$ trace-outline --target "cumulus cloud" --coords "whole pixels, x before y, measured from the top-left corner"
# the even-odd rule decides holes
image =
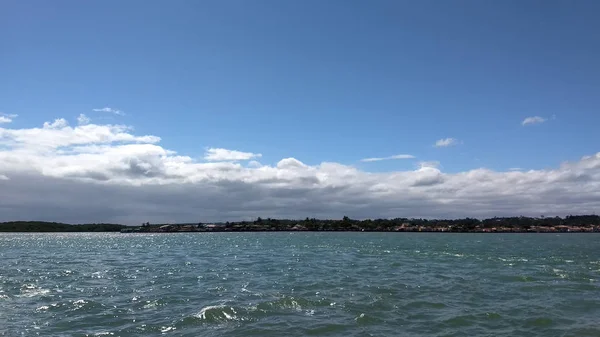
[[[105,108],[101,108],[91,109],[95,112],[102,112],[111,113],[117,115],[124,115],[124,112],[120,110],[111,108],[109,107],[103,107]]]
[[[18,115],[14,114],[6,114],[0,113],[0,124],[7,124],[12,122],[14,118],[18,117]]]
[[[521,124],[524,126],[538,124],[544,123],[548,120],[544,118],[539,116],[535,116],[531,117],[528,117],[523,120]]]
[[[443,138],[445,139],[441,139],[437,140],[434,146],[437,147],[447,147],[456,145],[459,143],[457,139],[453,138]]]
[[[204,159],[208,161],[243,161],[262,157],[262,154],[258,153],[244,152],[234,150],[230,150],[221,148],[208,148],[205,154]]]
[[[213,161],[199,161],[161,146],[159,136],[137,135],[128,126],[91,124],[71,126],[63,119],[57,119],[37,128],[0,128],[0,221],[37,219],[72,222],[112,222],[136,224],[146,221],[154,222],[229,221],[256,217],[323,218],[412,217],[442,218],[529,215],[558,215],[592,213],[600,209],[600,153],[584,157],[577,161],[564,163],[554,169],[500,172],[479,168],[457,173],[445,173],[436,163],[425,163],[414,170],[383,172],[370,172],[330,161],[311,166],[293,157],[284,158],[273,165],[250,163],[244,166],[238,162],[258,155],[231,155],[237,151],[206,151],[220,159]]]
[[[412,155],[406,154],[397,154],[399,155],[394,155],[386,157],[382,157],[366,158],[359,160],[362,162],[372,162],[388,160],[407,159],[411,159],[416,158]]]
[[[89,124],[91,120],[90,120],[89,116],[88,118],[85,114],[81,114],[77,117],[77,121],[79,125],[82,125]]]

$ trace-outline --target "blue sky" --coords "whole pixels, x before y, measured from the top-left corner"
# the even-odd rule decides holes
[[[486,1],[375,1],[180,1],[167,4],[161,1],[32,2],[14,1],[2,4],[2,52],[0,91],[1,110],[20,115],[19,125],[33,125],[51,118],[73,116],[106,106],[127,111],[125,121],[139,132],[161,135],[165,146],[192,155],[200,155],[206,145],[260,152],[267,163],[291,154],[308,163],[327,161],[354,163],[363,158],[409,153],[423,160],[439,160],[447,170],[461,170],[482,166],[500,170],[512,167],[542,168],[594,152],[598,143],[600,56],[598,2]],[[529,116],[557,116],[543,125],[523,128],[520,121]],[[462,145],[441,150],[431,147],[437,139],[449,137],[461,139]],[[411,162],[386,161],[368,165],[368,169],[410,168]]]
[[[445,174],[485,168],[501,173],[516,167],[526,169],[553,169],[565,161],[575,161],[599,151],[600,60],[600,1],[280,1],[5,1],[0,6],[0,113],[15,115],[9,128],[25,130],[62,117],[74,125],[79,114],[86,114],[93,124],[121,124],[135,127],[135,135],[157,135],[161,146],[201,162],[207,148],[219,148],[263,154],[259,161],[265,165],[275,165],[283,158],[293,157],[310,166],[332,161],[368,172],[414,171],[422,161],[437,161]],[[416,158],[362,162],[364,158],[381,158],[406,153]],[[436,140],[456,138],[454,146],[435,147]],[[543,117],[544,123],[521,124],[527,117]],[[92,110],[108,107],[125,115]]]

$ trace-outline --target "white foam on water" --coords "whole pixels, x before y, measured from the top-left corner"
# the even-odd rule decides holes
[[[176,328],[174,327],[168,326],[170,327],[161,327],[161,333],[166,333],[170,331],[176,330]]]
[[[194,316],[201,319],[206,320],[207,318],[207,312],[214,310],[219,312],[228,320],[233,320],[237,319],[236,313],[235,309],[224,305],[214,305],[210,306],[207,306],[201,309],[197,314],[193,315]],[[225,309],[230,309],[233,314],[228,313]]]
[[[563,279],[567,278],[568,276],[565,271],[560,269],[554,268],[553,267],[553,271],[556,276],[558,276]]]
[[[51,292],[50,291],[49,289],[40,288],[30,284],[27,284],[21,287],[21,295],[18,296],[23,297],[33,297],[45,295]]]
[[[235,319],[236,317],[236,316],[228,314],[226,311],[224,311],[222,312],[225,317],[229,320]]]

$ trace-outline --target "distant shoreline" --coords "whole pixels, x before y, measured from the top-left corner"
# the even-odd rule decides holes
[[[111,232],[134,233],[184,233],[223,232],[426,232],[449,233],[600,233],[600,216],[594,215],[577,215],[579,216],[533,218],[529,217],[498,217],[482,220],[470,218],[446,220],[412,219],[407,218],[354,220],[346,217],[340,220],[323,220],[307,218],[303,220],[259,218],[253,221],[246,221],[219,223],[154,224],[147,222],[139,226],[128,226],[117,224],[100,223],[96,224],[81,224],[77,225],[53,222],[33,221],[17,221],[0,223],[0,232]]]

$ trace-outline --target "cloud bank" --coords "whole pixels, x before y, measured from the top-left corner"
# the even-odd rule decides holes
[[[600,209],[600,153],[584,157],[575,162],[564,163],[555,169],[501,172],[480,168],[458,173],[444,173],[436,163],[422,164],[415,170],[372,173],[336,162],[323,162],[317,165],[308,165],[292,157],[282,159],[271,165],[242,161],[261,156],[253,153],[213,148],[207,149],[206,158],[196,159],[159,146],[160,138],[153,135],[135,135],[130,127],[119,125],[82,124],[73,127],[64,119],[57,119],[36,128],[0,128],[0,221],[17,220],[43,220],[72,222],[116,222],[120,223],[222,221],[269,217],[302,218],[340,218],[345,215],[355,218],[422,217],[435,218],[511,216],[516,215],[558,215],[592,213]]]

